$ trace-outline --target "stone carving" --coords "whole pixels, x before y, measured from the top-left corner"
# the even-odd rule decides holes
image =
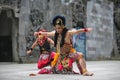
[[[85,21],[86,13],[85,15],[86,7],[86,0],[75,0],[77,1],[73,2],[72,7],[72,12],[73,10],[72,17],[73,21],[72,19],[73,22],[73,26],[76,26],[79,21]]]
[[[120,34],[118,33],[116,33],[117,40],[116,38],[116,40],[118,52],[118,53],[120,57]]]
[[[117,33],[116,34],[116,41],[118,53],[117,56],[118,58],[118,54],[120,57],[120,0],[115,0],[114,3],[114,23],[117,30],[113,32]]]
[[[36,27],[42,24],[43,22],[43,13],[36,9],[32,10],[31,11],[30,19],[34,28],[35,27]]]
[[[33,9],[32,11],[31,9],[30,20],[32,24],[30,27],[30,29],[26,38],[27,44],[27,49],[29,49],[32,44],[33,43],[35,39],[33,35],[35,31],[36,31],[40,30],[38,29],[42,27],[41,26],[43,23],[43,13],[36,9]]]
[[[13,6],[13,7],[18,6],[18,3],[22,0],[0,0],[0,5],[4,5]]]
[[[114,22],[117,29],[120,30],[120,11],[119,13],[115,13],[114,16]]]
[[[21,3],[21,0],[0,0],[0,5],[1,7],[13,9],[15,13],[15,17],[19,17],[17,16],[20,12],[20,9],[21,5],[20,7]]]
[[[114,3],[115,6],[114,11],[115,9],[114,14],[114,22],[117,29],[120,30],[120,0],[116,0]]]

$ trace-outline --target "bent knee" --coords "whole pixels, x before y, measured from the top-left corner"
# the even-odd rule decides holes
[[[54,59],[56,53],[55,52],[51,52],[51,58]]]
[[[84,58],[84,54],[79,52],[78,53],[79,58]]]
[[[39,70],[40,69],[42,68],[42,65],[39,65],[37,66]]]
[[[40,63],[38,63],[37,68],[39,69],[43,68],[43,65]]]

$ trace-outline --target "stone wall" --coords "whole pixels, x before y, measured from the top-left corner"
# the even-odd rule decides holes
[[[83,22],[86,27],[86,20],[87,20],[86,16],[86,12],[87,0],[74,0],[71,5],[72,9],[72,26],[75,26],[73,27],[77,26],[77,23],[82,22]]]
[[[66,24],[67,28],[71,29],[74,26],[76,26],[77,22],[81,21],[84,23],[85,27],[90,27],[94,28],[92,33],[91,31],[91,33],[87,35],[87,43],[86,47],[87,53],[87,58],[90,59],[106,58],[110,58],[113,46],[112,44],[113,36],[113,3],[105,0],[88,0],[90,1],[84,0],[45,0],[29,0],[29,4],[28,5],[28,0],[25,4],[25,1],[23,1],[24,5],[26,4],[26,8],[24,7],[23,6],[24,10],[21,12],[27,13],[26,16],[27,14],[26,20],[27,22],[24,21],[22,22],[28,25],[23,25],[27,27],[23,27],[20,29],[26,29],[24,30],[25,38],[25,42],[23,50],[22,54],[23,56],[27,56],[28,61],[32,61],[32,59],[37,60],[38,54],[36,53],[39,53],[39,48],[37,47],[34,49],[33,54],[32,56],[28,56],[26,55],[24,50],[31,47],[31,46],[35,39],[33,35],[34,31],[38,31],[39,28],[43,28],[49,31],[53,30],[53,25],[52,27],[51,22],[54,16],[59,15],[64,15],[66,18]],[[105,45],[106,43],[111,43],[106,45]],[[24,42],[22,42],[22,46],[23,44]],[[23,11],[26,10],[27,9],[27,11]],[[24,15],[25,15],[26,14],[21,14]],[[24,16],[22,17],[25,18]],[[21,48],[20,50],[22,50]],[[27,18],[28,17],[30,18]],[[21,19],[22,21],[22,18]]]
[[[14,13],[15,17],[17,17],[19,22],[17,24],[17,21],[13,20],[14,23],[13,28],[14,28],[13,31],[13,40],[11,41],[14,41],[13,46],[13,54],[15,54],[15,60],[18,61],[18,56],[20,61],[21,59],[23,62],[37,61],[39,50],[38,46],[34,49],[33,53],[34,54],[30,56],[26,55],[26,50],[31,47],[32,43],[34,42],[35,38],[33,35],[34,31],[38,31],[40,29],[38,28],[43,28],[49,31],[52,31],[53,29],[53,25],[52,27],[51,22],[54,16],[58,15],[62,15],[65,16],[66,20],[66,27],[70,29],[74,26],[76,26],[79,21],[81,21],[83,22],[85,27],[92,27],[93,29],[93,31],[88,34],[87,35],[87,43],[86,47],[87,53],[87,58],[90,59],[106,58],[110,58],[112,52],[113,52],[112,56],[115,56],[120,55],[120,30],[119,25],[120,27],[120,2],[119,0],[0,0],[0,12],[2,9],[2,7],[10,9],[12,9]],[[113,17],[113,9],[114,11],[114,18]],[[14,27],[17,25],[18,25],[18,27]],[[114,4],[111,2],[112,1],[114,2]],[[113,19],[114,20],[114,24],[113,21]],[[114,5],[114,10],[113,8]],[[10,15],[9,13],[8,16]],[[114,46],[114,50],[113,48]]]
[[[0,15],[2,11],[5,11],[6,13],[6,17],[4,13],[3,17],[6,18],[7,18],[11,20],[10,24],[8,19],[8,21],[5,21],[5,23],[0,23],[3,24],[7,24],[5,27],[8,25],[10,25],[8,26],[10,27],[5,29],[1,29],[1,33],[4,34],[5,32],[5,34],[9,32],[10,31],[12,33],[9,33],[10,37],[11,35],[10,40],[12,40],[12,42],[6,45],[12,46],[11,51],[12,51],[12,59],[13,57],[12,61],[17,61],[18,63],[19,59],[19,50],[18,52],[19,47],[17,46],[19,46],[18,39],[19,38],[18,35],[19,35],[18,31],[19,25],[18,27],[19,21],[18,23],[19,17],[19,13],[21,2],[21,0],[0,0]],[[7,53],[10,54],[11,54],[11,52]],[[7,35],[3,35],[1,36],[5,36]],[[7,47],[3,47],[4,49]],[[2,43],[5,44],[5,42]],[[11,56],[7,56],[10,57],[11,57]],[[9,29],[9,31],[7,30]],[[4,22],[4,19],[3,20]]]
[[[87,58],[90,59],[94,59],[92,60],[99,59],[104,59],[104,58],[108,59],[106,58],[110,59],[113,47],[113,24],[114,26],[113,21],[113,3],[108,1],[102,0],[91,0],[87,2],[87,27],[89,27],[93,28],[93,31],[87,34],[87,41],[86,45],[87,51],[86,49],[87,53]]]
[[[114,46],[112,56],[114,59],[120,59],[120,1],[119,0],[115,0],[114,3],[114,40],[113,45],[114,43],[113,48]]]
[[[24,47],[26,50],[30,48],[33,43],[35,39],[35,37],[33,35],[34,32],[40,30],[38,29],[43,28],[47,30],[47,31],[51,31],[54,30],[53,25],[52,27],[51,22],[54,16],[55,17],[57,15],[62,15],[66,17],[66,25],[69,29],[72,25],[71,14],[72,16],[71,6],[66,4],[66,2],[62,1],[61,3],[61,0],[30,0],[29,2],[29,6],[27,10],[31,11],[30,12],[29,15],[27,12],[27,17],[29,17],[29,20],[27,24],[29,23],[30,24],[25,27],[26,29],[25,33],[23,34],[27,34],[25,36],[26,41],[25,39],[26,43],[23,45],[26,47]],[[26,54],[28,60],[30,61],[37,60],[39,55],[39,48],[37,45],[33,51],[33,53],[31,56],[27,56]],[[23,51],[22,55],[24,53]],[[20,28],[23,29],[25,28]],[[23,22],[24,24],[24,21]]]

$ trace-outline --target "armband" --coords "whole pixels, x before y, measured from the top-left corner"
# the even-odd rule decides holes
[[[41,32],[38,32],[38,35],[41,35]]]
[[[34,48],[30,48],[31,52],[33,49]]]
[[[88,32],[88,29],[86,28],[84,28],[84,32]]]

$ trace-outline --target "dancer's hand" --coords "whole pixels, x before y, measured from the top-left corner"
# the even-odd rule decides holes
[[[30,50],[29,50],[26,52],[28,55],[31,54],[32,51]]]
[[[34,32],[34,36],[37,36],[38,34],[38,32]]]
[[[34,32],[34,36],[41,35],[42,33],[42,31],[38,31],[40,32]]]
[[[87,30],[87,32],[90,32],[94,29],[90,28],[86,28]]]

